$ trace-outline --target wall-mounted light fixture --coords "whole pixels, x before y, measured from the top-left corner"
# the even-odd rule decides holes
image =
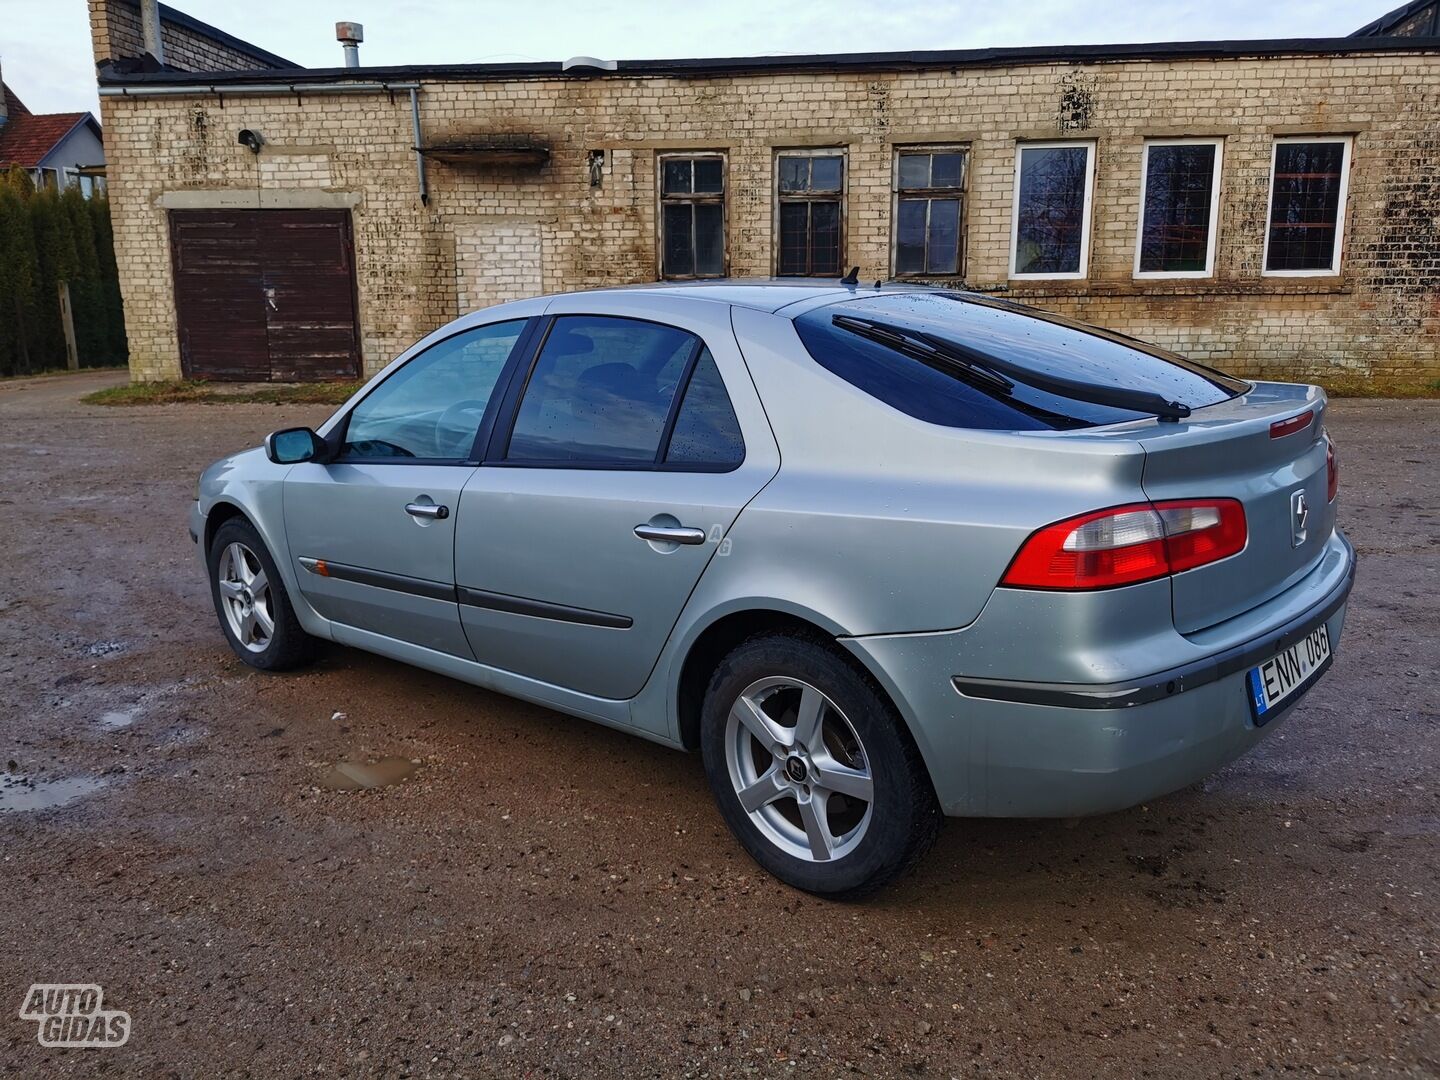
[[[255,154],[259,153],[264,140],[260,133],[251,129],[241,129],[238,134],[237,141]]]

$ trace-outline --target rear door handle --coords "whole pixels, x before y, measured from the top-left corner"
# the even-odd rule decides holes
[[[413,517],[443,520],[449,517],[448,506],[428,503],[410,503],[405,506],[405,512]]]
[[[698,545],[704,543],[707,535],[704,530],[696,528],[659,526],[648,524],[642,524],[635,527],[634,532],[637,537],[648,541],[667,542],[689,545]]]

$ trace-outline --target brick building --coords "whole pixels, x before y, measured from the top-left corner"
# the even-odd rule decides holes
[[[373,372],[414,340],[465,310],[537,292],[678,276],[834,274],[858,265],[863,279],[907,277],[996,292],[1152,340],[1241,374],[1434,380],[1440,373],[1440,51],[1434,1],[1406,5],[1349,38],[700,60],[304,69],[161,6],[163,63],[145,54],[139,9],[127,0],[90,0],[133,377],[301,378]]]

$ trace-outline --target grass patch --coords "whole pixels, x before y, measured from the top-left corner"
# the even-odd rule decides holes
[[[1381,377],[1366,378],[1341,376],[1327,376],[1304,381],[1319,381],[1331,398],[1390,398],[1415,399],[1440,398],[1440,379],[1432,379],[1425,381],[1404,380]]]
[[[363,383],[357,382],[338,382],[262,385],[234,385],[216,384],[198,380],[178,380],[128,384],[99,390],[84,396],[81,402],[93,405],[122,406],[159,405],[183,403],[197,403],[218,405],[248,403],[287,405],[298,404],[339,405],[349,398]]]
[[[126,364],[105,364],[94,366],[83,366],[77,369],[61,368],[49,368],[35,371],[23,372],[0,376],[0,382],[4,382],[45,377],[84,375],[128,370]]]

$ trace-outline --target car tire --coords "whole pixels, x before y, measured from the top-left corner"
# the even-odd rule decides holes
[[[701,746],[707,777],[724,820],[754,859],[774,876],[798,889],[834,899],[856,899],[873,893],[914,866],[936,840],[943,817],[924,763],[901,717],[878,685],[830,642],[789,633],[767,633],[745,640],[725,657],[712,676],[702,705]]]
[[[301,667],[313,659],[319,642],[302,629],[273,559],[252,523],[240,518],[231,518],[217,529],[207,553],[210,585],[217,616],[230,647],[243,662],[259,670],[277,672]]]

